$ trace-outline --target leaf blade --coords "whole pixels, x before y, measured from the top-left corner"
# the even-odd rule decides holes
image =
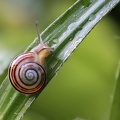
[[[120,92],[119,94],[120,88],[120,63],[119,61],[118,67],[115,78],[116,80],[115,86],[115,90],[113,94],[113,101],[111,106],[110,119],[111,120],[119,120],[120,118],[120,113],[119,115],[120,107]]]
[[[74,49],[78,46],[83,39],[89,32],[98,22],[105,15],[117,4],[120,0],[115,0],[114,2],[111,0],[101,0],[95,1],[97,0],[91,0],[91,2],[86,7],[86,2],[81,1],[79,0],[61,16],[54,22],[42,33],[42,37],[44,41],[49,43],[49,46],[54,48],[54,52],[53,52],[52,56],[51,56],[47,58],[48,70],[47,74],[48,76],[48,83],[51,79],[57,72],[66,60],[72,53]],[[5,120],[9,119],[20,119],[35,99],[38,95],[39,94],[31,95],[26,95],[19,93],[13,89],[9,82],[8,78],[7,76],[4,82],[1,87],[0,97],[3,98],[2,101],[4,101],[2,105],[0,105],[0,111],[2,111],[0,114],[0,118]],[[30,45],[26,51],[28,51],[38,44],[38,39],[34,39],[36,40]],[[2,94],[2,91],[6,91],[7,92]],[[9,102],[10,103],[6,104],[8,100]],[[13,107],[16,105],[18,107]],[[16,102],[16,100],[18,101],[20,102]]]

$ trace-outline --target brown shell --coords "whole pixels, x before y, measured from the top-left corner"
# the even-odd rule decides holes
[[[14,87],[17,90],[21,92],[26,94],[30,94],[40,91],[42,87],[43,87],[46,82],[46,74],[44,69],[43,66],[40,65],[38,61],[37,54],[33,52],[26,52],[28,53],[24,53],[14,59],[14,61],[10,64],[9,71],[9,78],[11,83]],[[35,75],[33,74],[37,75],[37,77],[32,75]],[[28,79],[26,81],[26,78],[30,78]],[[27,76],[26,74],[27,72]],[[33,79],[34,77],[34,81]]]

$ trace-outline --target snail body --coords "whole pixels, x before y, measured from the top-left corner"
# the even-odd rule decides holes
[[[45,58],[49,56],[51,52],[51,48],[46,44],[42,42],[40,42],[38,45],[29,52],[23,53],[16,57],[11,63],[9,67],[9,79],[14,88],[20,92],[26,94],[32,94],[37,92],[41,90],[45,84],[46,82],[46,71],[44,63],[45,63]],[[40,40],[41,41],[40,34],[38,34],[38,37]]]

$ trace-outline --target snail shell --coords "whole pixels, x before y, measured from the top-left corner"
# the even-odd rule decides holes
[[[25,94],[32,94],[37,92],[41,90],[45,84],[46,82],[46,72],[44,64],[45,62],[45,58],[49,56],[51,52],[51,48],[46,44],[42,42],[40,42],[40,44],[34,48],[29,52],[24,53],[16,57],[11,63],[9,67],[9,79],[14,88],[20,92],[24,93]],[[38,34],[40,40],[41,39],[39,35]]]
[[[32,52],[27,52],[29,53],[24,53],[17,57],[11,64],[9,68],[9,76],[11,84],[15,87],[14,88],[23,93],[30,94],[30,93],[34,93],[40,90],[46,81],[46,74],[44,69],[38,62],[37,64],[35,57],[36,59],[36,54]]]

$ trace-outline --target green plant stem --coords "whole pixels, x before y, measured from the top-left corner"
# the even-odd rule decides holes
[[[120,61],[118,67],[116,74],[116,86],[115,84],[116,87],[113,95],[115,96],[112,98],[114,98],[113,101],[111,110],[110,115],[110,120],[120,120]]]
[[[47,84],[52,79],[60,68],[64,63],[68,57],[72,54],[73,50],[78,46],[83,39],[90,31],[100,20],[100,19],[108,13],[120,0],[79,0],[55,21],[42,33],[42,37],[45,43],[46,41],[50,47],[54,48],[52,55],[48,57],[46,61],[47,67]],[[19,120],[23,115],[32,103],[37,97],[40,93],[29,95],[22,94],[16,91],[11,85],[7,76],[0,88],[0,120]],[[26,51],[28,51],[38,44],[38,39],[35,39],[33,43],[28,47]]]

